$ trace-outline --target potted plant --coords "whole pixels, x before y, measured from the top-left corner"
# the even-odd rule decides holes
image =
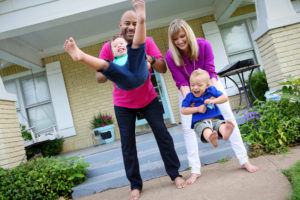
[[[114,127],[112,115],[104,114],[100,112],[98,115],[94,115],[92,120],[90,121],[91,125],[91,129],[95,130],[94,131],[95,136],[98,138],[101,143],[106,143],[113,142],[115,138],[114,133]]]

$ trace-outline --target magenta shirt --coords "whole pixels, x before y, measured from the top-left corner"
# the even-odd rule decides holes
[[[190,75],[194,70],[199,68],[205,70],[209,73],[210,77],[210,79],[215,78],[218,80],[217,75],[215,71],[214,61],[214,57],[211,46],[209,42],[202,38],[196,38],[199,48],[199,52],[198,61],[193,61],[191,64],[189,61],[185,56],[183,56],[184,66],[176,66],[176,65],[173,60],[172,55],[170,50],[167,51],[166,56],[166,61],[172,75],[173,79],[175,82],[179,90],[181,86],[189,86],[189,81]]]
[[[120,89],[121,88],[117,88],[115,84],[114,85],[113,97],[114,101],[114,105],[129,108],[135,108],[133,109],[145,107],[147,105],[157,96],[157,94],[152,84],[151,79],[151,68],[149,71],[149,77],[145,83],[140,87],[129,91]],[[152,56],[153,56],[157,59],[163,59],[163,56],[154,42],[151,38],[147,37],[145,42],[146,54]],[[104,59],[108,59],[112,61],[113,61],[114,58],[110,47],[110,42],[106,42],[103,46],[99,55],[99,58]]]

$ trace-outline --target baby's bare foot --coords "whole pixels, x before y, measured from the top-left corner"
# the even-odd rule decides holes
[[[66,40],[64,44],[64,48],[72,58],[75,61],[80,61],[82,57],[82,52],[77,46],[74,39],[71,36],[70,38]]]
[[[139,200],[140,198],[140,190],[136,189],[135,189],[131,191],[129,198],[129,200]]]
[[[187,184],[193,184],[198,178],[199,176],[200,178],[201,174],[198,174],[192,173],[190,177],[186,180]]]
[[[181,177],[176,177],[174,181],[175,184],[178,189],[181,189],[185,187],[186,185],[186,181]]]
[[[217,146],[218,148],[218,135],[216,131],[213,131],[209,137],[208,139],[209,141],[212,145],[212,146],[216,148]]]
[[[249,161],[247,162],[243,165],[241,167],[246,169],[248,172],[253,173],[259,170],[259,168],[254,165],[252,165]]]
[[[228,119],[225,123],[225,130],[223,135],[221,136],[223,136],[223,140],[226,140],[224,141],[228,140],[232,133],[235,125],[230,121]]]
[[[132,0],[132,4],[136,12],[137,16],[138,23],[144,23],[145,19],[146,19],[145,8],[145,4],[144,0]]]

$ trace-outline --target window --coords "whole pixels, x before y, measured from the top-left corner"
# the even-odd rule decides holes
[[[241,21],[236,23],[222,26],[220,28],[221,35],[223,40],[228,58],[230,63],[237,62],[235,61],[241,60],[248,59],[252,58],[254,61],[254,63],[257,63],[257,59],[256,57],[254,45],[250,34],[251,33],[256,29],[257,24],[256,19],[249,19],[247,20]],[[236,74],[233,78],[236,82],[240,82]],[[250,72],[244,74],[246,78]]]
[[[16,105],[18,116],[19,123],[26,125],[29,127],[33,127],[33,131],[36,133],[45,133],[52,129],[52,127],[56,125],[55,118],[49,90],[47,81],[46,77],[44,73],[36,75],[27,77],[20,78],[10,81],[4,83],[6,90],[9,92],[17,95],[17,100]]]

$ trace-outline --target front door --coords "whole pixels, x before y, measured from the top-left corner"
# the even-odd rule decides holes
[[[161,107],[161,108],[163,111],[163,118],[166,119],[170,118],[170,114],[167,103],[166,98],[165,92],[162,86],[162,83],[161,78],[159,73],[157,72],[152,68],[151,79],[153,85],[157,94],[157,97],[160,103]],[[147,124],[147,122],[145,118],[142,114],[138,113],[136,121],[136,125],[142,125]]]

